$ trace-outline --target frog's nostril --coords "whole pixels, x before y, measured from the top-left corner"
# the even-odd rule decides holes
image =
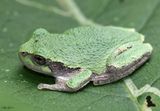
[[[33,57],[33,61],[37,63],[39,65],[45,65],[46,63],[46,59],[41,56],[37,55],[34,55]]]
[[[21,52],[22,57],[23,56],[27,56],[29,54],[26,52]]]

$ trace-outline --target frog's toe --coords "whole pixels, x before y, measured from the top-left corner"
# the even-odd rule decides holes
[[[46,88],[50,85],[41,83],[36,87],[41,90]]]

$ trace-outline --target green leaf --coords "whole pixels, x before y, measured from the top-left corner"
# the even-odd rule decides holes
[[[43,0],[32,2],[32,5],[24,3],[25,0],[1,0],[0,7],[0,111],[19,111],[23,110],[30,111],[71,111],[69,110],[78,111],[98,110],[113,111],[159,111],[160,107],[160,76],[159,74],[160,70],[159,66],[160,56],[159,52],[160,52],[159,38],[160,34],[160,1],[158,0],[84,0],[86,1],[79,0],[75,0],[76,4],[82,12],[77,14],[77,7],[72,7],[76,5],[65,1],[59,0],[59,2],[52,0],[43,1]],[[68,29],[81,25],[91,25],[95,23],[103,25],[113,25],[134,28],[145,35],[146,37],[145,41],[151,43],[154,49],[151,59],[142,67],[129,77],[131,79],[126,79],[110,84],[96,87],[90,84],[82,90],[76,93],[67,93],[51,91],[39,91],[37,88],[38,83],[54,83],[54,78],[47,77],[29,70],[23,67],[18,58],[17,54],[20,45],[29,39],[33,31],[34,30],[40,27],[46,28],[49,32],[56,33],[61,33]],[[156,107],[146,108],[146,97],[150,94],[152,102],[156,104]],[[36,2],[37,2],[43,6],[34,4]],[[142,87],[148,84],[152,86]],[[51,6],[54,7],[54,11],[52,10]],[[143,92],[141,89],[146,88]],[[22,1],[21,3],[16,1]],[[72,2],[72,0],[67,0]]]

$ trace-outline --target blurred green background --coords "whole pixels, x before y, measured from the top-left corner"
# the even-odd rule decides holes
[[[55,79],[41,75],[40,75],[23,67],[18,58],[17,53],[20,45],[29,39],[35,29],[42,27],[53,33],[61,33],[67,29],[82,25],[74,16],[62,14],[56,13],[58,8],[64,12],[67,12],[69,8],[72,9],[72,7],[67,8],[67,0],[32,0],[25,2],[29,0],[0,0],[0,111],[72,111],[90,111],[88,110],[97,111],[97,110],[104,111],[146,111],[148,110],[144,108],[146,104],[146,96],[150,95],[152,97],[152,101],[156,104],[156,107],[152,107],[149,111],[160,111],[160,95],[155,95],[151,93],[146,93],[137,98],[133,97],[127,86],[125,85],[123,80],[107,85],[96,87],[90,84],[82,90],[76,93],[67,93],[51,91],[41,91],[37,90],[37,85],[42,82],[47,83],[53,83]],[[160,70],[159,66],[160,60],[160,43],[159,45],[160,37],[160,0],[75,0],[71,2],[74,2],[80,10],[84,16],[98,24],[105,25],[110,25],[134,28],[139,32],[145,35],[146,37],[145,41],[151,43],[154,49],[151,59],[142,67],[138,70],[130,77],[138,88],[140,88],[147,84],[160,89]]]

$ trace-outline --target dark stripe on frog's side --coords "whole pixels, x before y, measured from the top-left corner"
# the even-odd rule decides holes
[[[70,74],[76,72],[80,70],[80,68],[71,68],[64,66],[64,64],[60,62],[54,62],[52,61],[48,63],[50,64],[48,65],[52,72],[53,72],[53,76],[55,77],[60,76],[64,76],[64,77],[68,76],[72,75]]]
[[[70,77],[71,76],[76,72],[80,70],[80,68],[71,68],[64,66],[64,64],[60,62],[55,62],[49,59],[45,59],[45,64],[44,65],[49,67],[49,68],[53,74],[51,74],[51,76],[56,77]],[[41,57],[38,55],[32,55],[32,60],[33,62],[38,60],[34,59],[38,57],[38,56]]]

